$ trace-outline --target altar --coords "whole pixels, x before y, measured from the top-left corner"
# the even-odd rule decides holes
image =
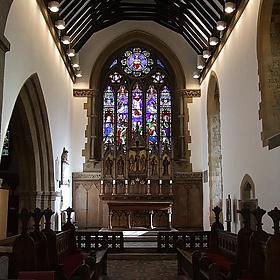
[[[172,209],[173,201],[119,201],[113,200],[115,201],[109,201],[107,202],[109,213],[108,229],[146,229],[171,229],[172,219]]]

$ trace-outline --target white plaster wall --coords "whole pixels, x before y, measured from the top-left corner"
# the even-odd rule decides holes
[[[72,116],[72,92],[73,84],[50,34],[44,19],[37,4],[36,0],[17,0],[13,2],[8,18],[5,31],[5,35],[11,44],[11,50],[6,54],[5,69],[2,123],[1,148],[3,144],[3,138],[7,129],[13,108],[18,94],[25,82],[33,73],[37,73],[40,81],[47,109],[51,135],[54,160],[58,157],[59,161],[64,146],[69,152],[70,165],[74,160],[72,154],[71,128]],[[71,205],[71,189],[69,188],[64,198],[65,204]],[[58,190],[58,184],[56,181],[56,189]]]
[[[222,165],[222,170],[224,193],[224,202],[229,193],[235,200],[240,198],[240,190],[241,182],[245,174],[249,174],[255,183],[256,193],[256,197],[259,201],[259,205],[268,211],[279,205],[280,197],[279,187],[280,177],[280,149],[279,147],[269,151],[267,147],[262,147],[261,135],[262,127],[258,116],[259,104],[261,100],[258,85],[258,68],[256,52],[257,42],[257,23],[260,0],[249,1],[247,7],[232,34],[212,68],[217,73],[220,91],[221,121]],[[207,164],[207,139],[205,133],[203,139],[204,143],[203,156],[205,169],[208,169]],[[210,75],[208,75],[202,84],[202,95],[206,97]],[[264,223],[264,228],[271,232],[272,220],[265,214]],[[207,129],[207,120],[204,116],[202,125],[202,129]],[[208,203],[204,196],[205,206],[205,211],[209,207]],[[203,106],[206,110],[206,98],[203,99],[204,105]],[[206,192],[209,184],[205,184],[204,188]],[[234,230],[238,229],[238,225],[234,225]]]

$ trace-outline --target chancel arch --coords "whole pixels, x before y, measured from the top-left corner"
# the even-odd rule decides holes
[[[90,90],[74,90],[74,96],[87,96],[86,106],[88,121],[85,134],[87,139],[83,153],[85,160],[83,172],[73,174],[73,204],[79,206],[84,197],[88,202],[83,205],[90,214],[86,225],[97,226],[105,226],[109,228],[121,227],[126,228],[143,226],[150,228],[159,227],[166,228],[170,226],[202,228],[202,176],[200,172],[193,173],[190,158],[190,151],[188,147],[191,139],[188,127],[189,116],[188,103],[200,96],[200,90],[186,89],[185,75],[181,63],[169,47],[152,35],[142,31],[136,30],[123,35],[108,45],[98,57],[92,69],[90,81]],[[88,208],[89,202],[87,197],[96,195],[96,189],[99,194],[96,204]],[[78,219],[82,220],[82,210],[77,215]],[[85,185],[92,187],[85,192]]]
[[[174,162],[178,169],[191,171],[190,154],[188,147],[190,137],[186,118],[186,98],[186,84],[184,73],[180,62],[173,52],[163,42],[151,35],[142,31],[137,30],[128,33],[115,40],[101,53],[93,67],[90,81],[91,95],[86,106],[88,114],[88,124],[86,134],[88,140],[86,144],[84,152],[85,160],[84,171],[93,171],[95,167],[100,168],[99,164],[101,157],[100,143],[102,140],[101,132],[99,129],[102,125],[102,121],[99,114],[91,112],[101,112],[102,96],[102,90],[101,86],[104,73],[109,66],[105,64],[113,63],[109,61],[113,54],[120,53],[120,49],[125,49],[125,46],[135,46],[140,45],[148,47],[152,52],[160,55],[165,62],[166,66],[170,73],[174,95],[173,96],[173,111],[178,113],[172,117],[176,125],[172,126],[173,134],[173,142],[175,140],[178,148],[174,152]]]
[[[267,146],[271,149],[280,145],[280,99],[279,84],[280,82],[279,67],[280,60],[279,55],[280,31],[280,22],[279,18],[280,14],[280,0],[263,0],[260,6],[258,25],[258,34],[257,47],[259,74],[261,96],[260,111],[260,117],[262,121],[262,125],[263,129],[261,137],[262,138],[263,146]]]
[[[209,82],[207,100],[207,110],[208,132],[208,155],[209,177],[209,193],[210,219],[210,223],[214,222],[214,218],[211,210],[216,206],[222,207],[223,195],[222,168],[221,140],[221,136],[220,103],[220,93],[218,81],[216,74],[213,71]]]

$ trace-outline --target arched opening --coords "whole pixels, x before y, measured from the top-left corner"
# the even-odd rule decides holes
[[[93,97],[88,99],[88,124],[86,134],[88,140],[85,145],[84,153],[86,160],[85,159],[84,171],[90,171],[95,169],[95,167],[101,169],[100,161],[101,159],[101,149],[100,144],[102,141],[102,122],[102,114],[92,113],[95,112],[102,112],[103,97],[102,78],[104,76],[105,62],[108,63],[113,54],[118,52],[126,46],[133,45],[141,45],[158,52],[163,59],[170,70],[170,80],[172,81],[174,94],[173,99],[173,110],[177,114],[172,116],[175,124],[172,128],[174,138],[173,140],[177,142],[177,147],[174,151],[174,155],[173,156],[176,169],[176,165],[180,171],[191,171],[190,155],[190,151],[188,151],[188,144],[190,140],[189,130],[186,129],[187,125],[186,117],[185,115],[189,112],[184,112],[184,96],[183,91],[185,88],[185,79],[182,67],[175,55],[163,42],[151,35],[142,31],[137,30],[128,33],[122,36],[110,44],[100,55],[95,64],[92,70],[90,86],[94,93]]]
[[[280,1],[269,0],[267,1],[262,1],[260,8],[260,14],[258,24],[258,35],[257,48],[261,96],[260,113],[260,117],[262,120],[262,124],[263,128],[262,135],[263,146],[267,146],[271,149],[280,145],[280,102],[279,81],[280,83],[279,66],[280,61],[279,54],[280,32],[280,23],[279,19],[280,13]]]
[[[250,209],[250,210],[254,210],[258,205],[258,201],[255,197],[255,185],[251,177],[247,174],[245,174],[242,180],[240,188],[240,192],[239,209],[243,208],[241,207],[246,207]],[[253,215],[251,213],[249,224],[250,222],[250,226],[254,231],[256,228],[256,221]],[[240,223],[242,223],[242,219],[240,219]]]
[[[188,147],[191,140],[188,124],[189,117],[188,102],[192,102],[193,97],[186,88],[185,77],[181,63],[171,49],[156,37],[143,31],[135,30],[119,37],[105,48],[101,53],[93,66],[85,107],[87,111],[88,122],[85,133],[86,137],[84,153],[85,159],[83,170],[85,174],[93,173],[96,177],[82,184],[82,180],[74,180],[73,204],[75,208],[80,207],[76,217],[86,225],[100,225],[112,228],[121,226],[125,228],[135,225],[146,227],[147,209],[152,200],[155,212],[159,211],[158,206],[163,205],[165,215],[169,215],[173,226],[198,228],[202,227],[202,199],[201,176],[193,176]],[[165,145],[161,145],[160,136],[164,135],[163,130],[158,129],[161,125],[161,105],[154,112],[149,107],[149,93],[154,92],[152,88],[156,90],[158,95],[154,100],[160,104],[161,100],[160,94],[164,92],[172,95],[171,106],[171,121],[172,127],[171,140],[175,149],[166,149]],[[133,50],[139,46],[139,58],[151,54],[155,68],[148,69],[146,74],[130,72],[131,69],[122,69],[122,63],[129,65],[122,59],[127,50],[129,58],[135,58]],[[142,92],[143,100],[143,117],[139,123],[143,130],[136,133],[132,125],[134,108],[133,102],[134,94]],[[121,126],[120,116],[117,112],[120,92],[129,97],[124,97],[125,104],[121,119],[127,118],[129,126]],[[152,131],[149,121],[152,114],[157,123],[158,138],[150,138],[148,131]],[[121,215],[112,211],[134,211],[129,220],[131,224]],[[104,100],[111,97],[114,102],[114,112],[111,116],[111,102],[104,104]],[[166,228],[166,219],[161,219],[155,214],[156,222],[165,223],[158,227]],[[121,128],[120,132],[126,130],[130,132],[124,137],[115,133],[119,128],[118,123]],[[106,124],[110,133],[114,127],[114,137],[107,135]],[[135,209],[135,200],[142,203],[140,209]],[[85,210],[90,198],[90,206],[85,216]],[[104,148],[104,143],[115,142]],[[121,64],[115,64],[116,57]],[[165,76],[163,83],[161,73]],[[110,121],[114,115],[114,122]],[[165,84],[168,88],[160,85]]]
[[[1,159],[1,165],[0,176],[3,180],[3,186],[10,189],[10,201],[15,203],[15,210],[24,207],[32,210],[36,207],[43,209],[50,207],[54,210],[54,202],[56,195],[54,185],[54,168],[50,133],[47,112],[40,83],[37,74],[33,74],[25,83],[20,91],[13,110],[6,136],[7,143],[3,150],[4,153]],[[11,226],[14,230],[16,221],[14,218]],[[9,214],[14,217],[14,213]]]
[[[208,154],[209,176],[209,193],[210,221],[211,225],[214,221],[213,212],[210,210],[217,206],[222,207],[223,193],[222,170],[221,140],[221,135],[220,128],[221,124],[220,117],[220,95],[217,77],[213,72],[212,74],[209,83],[208,89],[207,106],[208,135]]]

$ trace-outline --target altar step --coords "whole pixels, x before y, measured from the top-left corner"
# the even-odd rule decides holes
[[[141,250],[150,249],[155,251],[157,248],[157,232],[137,231],[127,231],[122,233],[124,233],[124,250],[131,249],[131,250],[136,249]]]
[[[177,254],[175,253],[159,253],[152,251],[139,250],[138,252],[136,251],[128,251],[126,249],[124,253],[112,253],[108,254],[108,260],[176,260],[177,258]]]

